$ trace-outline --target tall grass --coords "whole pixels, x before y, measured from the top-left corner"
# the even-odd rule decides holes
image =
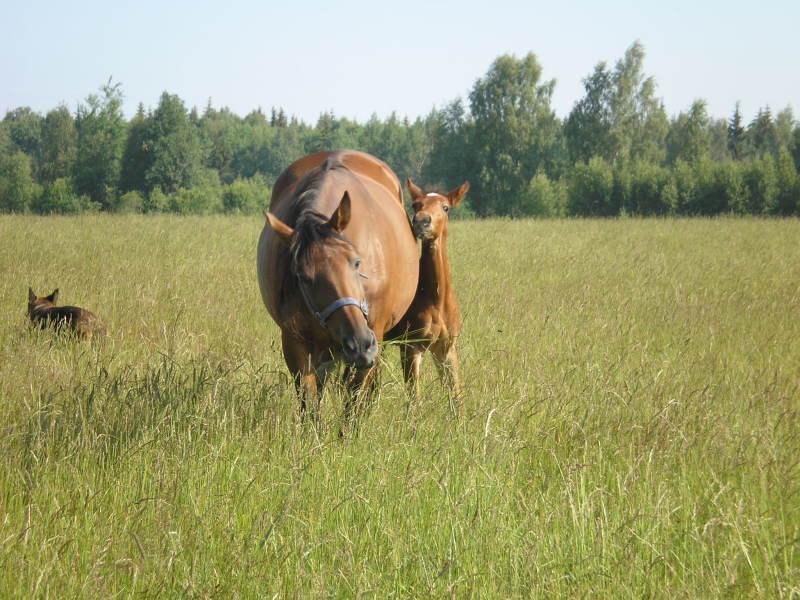
[[[379,392],[356,438],[337,439],[343,393],[334,384],[324,393],[322,435],[303,429],[281,355],[277,328],[269,319],[257,293],[254,259],[261,218],[89,217],[70,218],[0,217],[0,240],[0,589],[3,598],[510,597],[604,597],[611,598],[800,597],[800,221],[763,220],[490,221],[453,223],[450,256],[465,323],[460,345],[466,395],[454,408],[427,364],[422,401],[410,407],[399,376],[397,350],[387,347]],[[25,326],[27,286],[42,294],[59,286],[63,303],[88,307],[108,321],[110,337],[97,345],[70,341]]]

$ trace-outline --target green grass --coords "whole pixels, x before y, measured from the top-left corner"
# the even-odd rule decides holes
[[[380,391],[356,438],[337,439],[343,396],[335,385],[325,392],[322,436],[302,428],[280,350],[278,331],[262,306],[255,277],[255,247],[263,220],[254,218],[103,217],[1,217],[0,224],[0,598],[299,598],[412,597],[799,598],[800,580],[800,223],[796,220],[459,221],[451,226],[450,255],[465,324],[460,346],[465,396],[455,412],[426,362],[423,400],[410,409],[400,381],[397,349],[387,349]],[[90,308],[107,320],[111,334],[104,343],[90,345],[28,330],[24,315],[28,285],[40,294],[61,288],[61,302]]]

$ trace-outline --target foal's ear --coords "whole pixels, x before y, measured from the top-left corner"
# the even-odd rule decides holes
[[[423,197],[425,195],[421,189],[412,182],[410,178],[407,178],[406,185],[411,195],[412,200]]]
[[[341,233],[346,228],[350,221],[351,217],[351,202],[349,192],[345,191],[338,208],[334,212],[327,225],[335,231]]]
[[[28,297],[29,303],[32,302],[34,302],[36,298],[36,296],[31,287],[29,287],[29,292]]]
[[[269,212],[264,213],[271,228],[281,241],[288,245],[293,234],[294,230],[289,226]]]
[[[468,191],[470,187],[468,180],[458,188],[453,190],[449,192],[447,196],[452,207],[456,206],[461,202]]]
[[[59,290],[57,287],[46,299],[54,304],[55,304],[58,298],[59,294]]]

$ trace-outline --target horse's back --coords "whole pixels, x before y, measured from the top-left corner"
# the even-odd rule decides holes
[[[273,188],[270,206],[271,213],[279,210],[281,205],[293,196],[298,186],[310,172],[321,167],[328,161],[342,165],[358,176],[372,181],[383,189],[402,206],[402,189],[399,179],[387,164],[374,156],[355,150],[321,151],[302,157],[290,165],[278,178]]]
[[[306,187],[317,176],[328,178],[328,197],[319,201],[317,209],[328,217],[338,204],[345,190],[351,197],[353,217],[343,233],[350,239],[362,255],[370,279],[365,282],[365,287],[372,289],[371,313],[382,327],[387,327],[399,319],[411,303],[416,289],[418,274],[418,250],[402,203],[402,189],[398,178],[386,163],[368,154],[350,150],[318,152],[297,160],[280,175],[273,188],[270,211],[290,226],[294,226],[295,210]],[[266,223],[259,242],[258,269],[262,295],[269,311],[278,321],[277,289],[288,260],[288,250],[276,239],[270,227]]]

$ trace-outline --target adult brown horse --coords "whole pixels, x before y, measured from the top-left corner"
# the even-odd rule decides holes
[[[418,250],[402,202],[402,191],[398,178],[384,162],[365,153],[343,150],[311,154],[298,160],[282,173],[274,186],[267,220],[258,244],[257,267],[261,294],[268,311],[281,329],[284,357],[300,396],[302,417],[309,406],[316,425],[319,418],[319,392],[334,358],[342,358],[347,366],[345,374],[353,392],[346,403],[344,422],[349,422],[356,393],[368,383],[384,333],[397,324],[412,302],[418,281]]]

